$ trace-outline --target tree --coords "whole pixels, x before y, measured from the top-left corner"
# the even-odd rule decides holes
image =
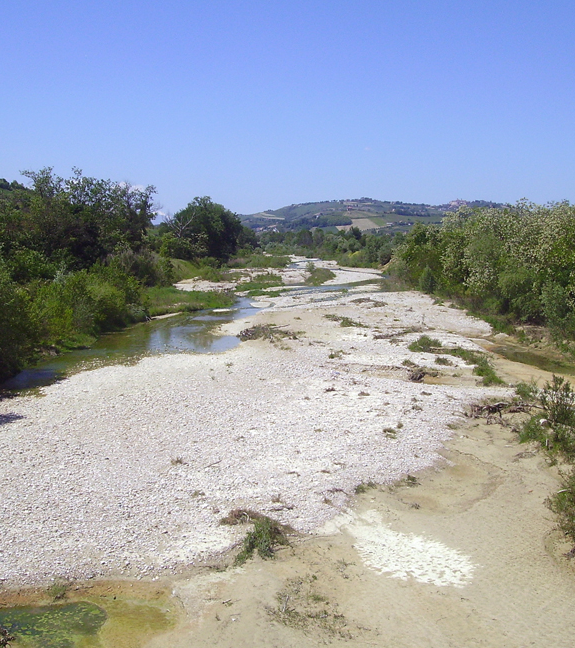
[[[172,234],[177,238],[197,241],[197,237],[205,237],[207,256],[213,257],[221,261],[226,260],[237,251],[238,240],[243,227],[238,217],[221,205],[213,202],[208,196],[195,198],[186,207],[175,214],[168,222]]]

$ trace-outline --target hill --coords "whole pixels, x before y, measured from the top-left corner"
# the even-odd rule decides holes
[[[281,231],[305,229],[316,227],[335,229],[343,229],[354,226],[363,231],[383,230],[390,231],[406,231],[417,221],[428,223],[439,223],[447,212],[455,211],[464,204],[472,207],[501,206],[500,204],[484,201],[475,201],[455,200],[445,204],[434,206],[426,204],[406,203],[399,201],[382,201],[363,197],[358,199],[335,200],[294,204],[274,210],[269,210],[248,215],[240,215],[241,223],[258,231],[276,230]]]

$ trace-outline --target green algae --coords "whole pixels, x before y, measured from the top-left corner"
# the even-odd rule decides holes
[[[86,602],[77,602],[60,605],[15,607],[0,609],[0,625],[4,626],[16,639],[15,645],[43,648],[75,648],[80,645],[84,648],[101,646],[96,636],[106,621],[108,615],[105,610],[94,604]],[[97,641],[81,641],[86,638],[93,638]]]
[[[97,596],[98,604],[88,600],[61,604],[20,606],[0,608],[0,624],[17,638],[11,645],[18,648],[139,648],[151,638],[170,630],[175,626],[177,615],[161,604],[167,601],[152,602],[125,598],[121,596]]]

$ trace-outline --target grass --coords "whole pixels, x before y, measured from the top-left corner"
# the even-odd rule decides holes
[[[251,296],[256,291],[264,291],[269,288],[283,286],[283,280],[281,276],[271,272],[256,275],[248,282],[241,283],[236,287],[236,291],[241,292],[247,291]]]
[[[370,480],[369,482],[363,483],[360,484],[355,487],[354,491],[356,495],[363,494],[367,492],[372,489],[377,488],[377,484],[374,482]]]
[[[547,507],[557,515],[559,528],[564,534],[574,545],[568,554],[570,558],[575,556],[575,470],[571,467],[570,471],[562,476],[562,488],[546,500]]]
[[[519,442],[535,441],[546,451],[551,458],[559,457],[570,463],[575,463],[575,394],[569,382],[558,376],[554,375],[551,382],[547,382],[542,390],[523,385],[517,388],[519,393],[530,394],[533,399],[533,406],[537,406],[539,411],[524,422],[519,431]]]
[[[503,380],[498,377],[493,367],[485,354],[459,347],[451,348],[444,348],[439,340],[430,337],[426,335],[422,335],[419,339],[411,343],[408,347],[410,351],[416,352],[439,353],[443,355],[450,355],[461,358],[465,363],[475,365],[473,373],[482,378],[482,384],[485,386],[505,384]],[[435,361],[439,364],[448,364],[447,359],[440,360],[438,357]]]
[[[320,633],[322,644],[332,643],[333,638],[349,641],[353,637],[348,629],[348,622],[346,618],[341,612],[337,604],[332,603],[323,591],[316,591],[320,586],[317,575],[313,574],[303,577],[297,577],[286,581],[285,586],[276,596],[277,606],[265,608],[272,619],[286,626],[299,629],[306,635],[311,632]],[[348,576],[343,574],[344,578]]]
[[[411,343],[408,347],[409,350],[413,352],[419,352],[434,353],[438,349],[442,348],[442,343],[438,340],[430,337],[426,335],[422,335],[419,339]]]
[[[266,516],[261,516],[253,520],[253,530],[249,531],[244,539],[241,551],[237,555],[235,561],[235,565],[242,565],[257,552],[261,558],[266,559],[273,558],[277,547],[289,545],[286,533],[291,529]]]
[[[228,262],[228,267],[239,268],[285,268],[291,261],[290,257],[285,255],[266,255],[256,253],[250,256],[234,258]]]
[[[218,308],[225,308],[231,306],[235,301],[235,296],[231,293],[227,292],[215,291],[204,292],[200,291],[183,291],[171,286],[169,287],[151,287],[146,289],[145,296],[148,314],[152,317],[171,313],[184,312],[192,312],[205,309]]]
[[[341,327],[354,327],[367,328],[365,325],[348,317],[334,314],[327,314],[323,317],[332,321],[338,321]]]
[[[318,286],[335,277],[336,275],[330,270],[326,268],[314,268],[306,279],[304,283],[309,286]]]
[[[69,588],[69,583],[61,581],[55,581],[47,590],[48,595],[55,601],[61,600],[65,597],[67,592]]]
[[[561,377],[555,375],[540,391],[534,384],[519,384],[516,390],[519,397],[531,400],[532,407],[540,410],[524,422],[518,430],[520,442],[536,441],[547,454],[553,463],[559,458],[568,464],[568,469],[562,472],[560,489],[546,500],[546,504],[557,516],[559,528],[573,544],[569,557],[575,557],[575,392],[570,383]]]

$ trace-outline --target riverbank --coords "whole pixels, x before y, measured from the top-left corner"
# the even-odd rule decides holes
[[[466,419],[470,404],[489,397],[504,398],[511,390],[483,388],[469,366],[455,356],[439,365],[434,354],[410,352],[407,346],[425,332],[447,345],[478,349],[492,333],[488,325],[417,293],[380,293],[372,287],[349,287],[348,292],[294,293],[259,301],[266,309],[224,326],[226,335],[266,325],[275,339],[253,339],[223,354],[164,356],[144,359],[134,366],[114,366],[81,373],[41,391],[42,397],[21,397],[0,401],[0,451],[6,459],[0,480],[3,532],[0,542],[0,572],[3,588],[51,583],[51,579],[142,579],[168,585],[182,604],[182,622],[172,635],[149,646],[251,645],[313,646],[326,640],[357,645],[461,646],[477,637],[487,646],[538,645],[539,630],[528,629],[540,589],[548,593],[552,619],[541,626],[561,646],[563,626],[555,616],[574,592],[558,548],[549,544],[554,523],[541,504],[556,481],[539,457],[516,445],[511,430]],[[276,561],[252,563],[224,572],[207,568],[228,563],[228,550],[239,542],[246,529],[219,525],[232,508],[252,508],[292,526],[300,534]],[[496,608],[506,602],[506,591],[523,603],[513,606],[513,622]],[[515,363],[496,360],[497,367],[512,381]],[[357,498],[357,486],[382,484]],[[422,372],[421,382],[413,382],[415,366]],[[538,584],[530,594],[525,579]],[[448,622],[436,622],[446,611]]]
[[[250,341],[224,354],[147,357],[134,366],[113,366],[80,373],[42,390],[42,398],[26,396],[0,402],[3,419],[0,452],[8,458],[1,479],[1,513],[6,531],[1,539],[0,572],[5,584],[36,584],[52,577],[82,579],[115,575],[138,576],[178,572],[232,546],[243,532],[218,524],[229,510],[237,507],[254,508],[306,533],[320,526],[343,508],[357,485],[369,481],[387,483],[433,464],[452,424],[470,401],[503,392],[476,387],[469,368],[456,358],[452,367],[437,372],[432,384],[410,382],[406,359],[424,367],[436,361],[431,354],[414,354],[406,348],[423,327],[442,325],[434,334],[447,344],[475,345],[455,330],[475,335],[488,332],[488,326],[453,309],[433,305],[429,298],[413,293],[398,293],[366,297],[362,287],[330,299],[296,295],[277,298],[274,306],[244,321],[227,324],[227,334],[263,321],[288,328],[292,334],[273,344],[263,340]],[[325,315],[352,317],[364,326],[344,328]]]

